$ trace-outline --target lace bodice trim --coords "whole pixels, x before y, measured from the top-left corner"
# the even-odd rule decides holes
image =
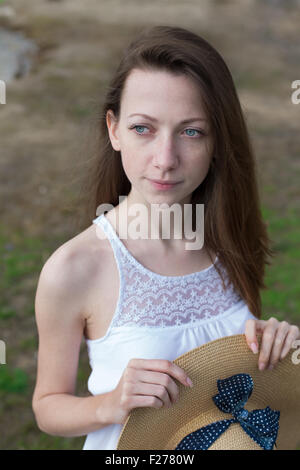
[[[217,316],[225,311],[241,300],[241,299],[229,282],[224,290],[222,281],[215,267],[216,263],[225,279],[227,278],[225,270],[217,257],[214,264],[201,271],[181,276],[164,276],[147,269],[134,258],[119,238],[107,218],[103,214],[93,221],[101,226],[112,246],[120,275],[120,290],[118,304],[111,326],[118,327],[122,326],[165,327],[187,324],[195,324],[201,320],[206,320]]]

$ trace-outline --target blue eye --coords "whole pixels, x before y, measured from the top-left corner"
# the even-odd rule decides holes
[[[198,134],[202,134],[201,133],[199,130],[193,129],[186,129],[185,132],[190,132],[190,131],[194,132],[198,132]],[[191,136],[190,133],[189,136]]]
[[[139,128],[142,129],[140,128],[144,129],[147,127],[145,126],[140,125],[136,125],[130,128],[133,129]],[[138,134],[142,135],[144,134],[137,131]]]

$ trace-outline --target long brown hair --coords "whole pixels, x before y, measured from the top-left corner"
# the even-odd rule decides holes
[[[211,166],[205,179],[192,194],[191,204],[204,203],[205,215],[204,239],[207,249],[218,254],[219,259],[227,271],[229,280],[247,304],[250,310],[257,318],[261,318],[261,304],[260,289],[266,288],[264,283],[265,265],[270,264],[268,257],[274,256],[275,252],[271,249],[266,227],[261,214],[257,183],[255,158],[239,100],[231,74],[221,55],[204,39],[195,33],[180,27],[160,25],[148,28],[139,33],[125,50],[115,73],[109,84],[103,105],[97,118],[97,130],[94,155],[83,186],[88,224],[96,217],[96,208],[103,203],[109,203],[116,207],[119,203],[119,195],[129,195],[131,184],[123,169],[119,152],[114,150],[110,141],[106,121],[106,113],[110,109],[119,117],[122,92],[127,78],[133,69],[152,70],[163,70],[175,74],[185,74],[198,83],[203,100],[204,109],[209,120],[214,144],[213,157]]]

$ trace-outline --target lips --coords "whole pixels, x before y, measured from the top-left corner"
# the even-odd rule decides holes
[[[179,181],[173,181],[169,180],[163,181],[164,180],[149,179],[152,181],[159,184],[166,185],[170,184],[171,185],[179,183]]]
[[[154,180],[148,179],[148,180],[155,189],[161,191],[170,191],[177,186],[180,182],[170,182],[170,180],[161,183],[162,180]]]

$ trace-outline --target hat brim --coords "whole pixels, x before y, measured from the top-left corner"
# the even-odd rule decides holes
[[[191,432],[216,421],[232,418],[232,416],[219,410],[211,398],[218,393],[217,386],[217,380],[226,378],[236,374],[243,373],[250,374],[254,383],[253,391],[245,406],[248,411],[264,408],[268,406],[275,411],[280,411],[279,428],[276,443],[277,450],[294,450],[300,447],[300,365],[292,361],[293,348],[288,354],[273,370],[267,370],[259,371],[258,366],[258,354],[254,354],[249,348],[244,334],[224,337],[207,343],[176,358],[173,362],[186,371],[194,384],[192,388],[184,386],[178,380],[174,379],[179,389],[179,401],[170,408],[157,409],[150,407],[142,407],[133,409],[126,421],[120,434],[116,450],[173,450],[184,437]],[[215,442],[209,449],[262,449],[243,430],[238,423],[234,423]],[[258,343],[261,344],[261,336],[258,334]]]

